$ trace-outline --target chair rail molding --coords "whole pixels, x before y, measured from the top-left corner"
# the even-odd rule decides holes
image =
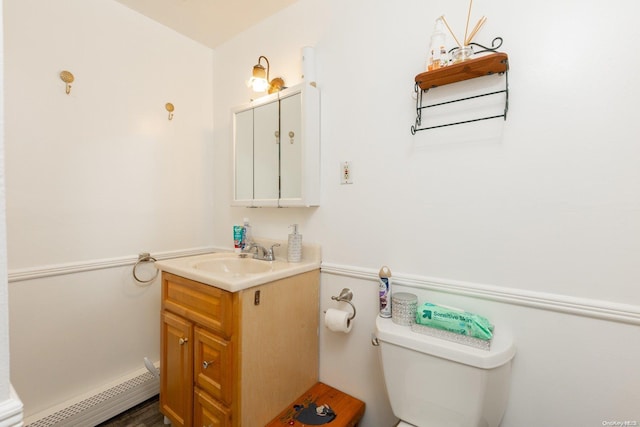
[[[134,265],[139,260],[138,255],[122,256],[124,257],[96,259],[76,262],[37,266],[20,269],[10,269],[8,272],[8,283],[36,279],[96,270]],[[210,247],[200,247],[180,250],[150,253],[157,260],[188,256],[220,251],[220,248]]]
[[[618,303],[602,300],[583,298],[572,296],[510,288],[446,279],[404,274],[393,273],[393,283],[409,287],[471,297],[569,314],[636,325],[640,325],[640,306]],[[378,270],[323,262],[321,268],[322,273],[375,281],[378,281]]]

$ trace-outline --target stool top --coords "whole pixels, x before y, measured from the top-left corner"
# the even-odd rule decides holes
[[[323,383],[319,382],[312,387],[293,402],[269,423],[264,427],[304,426],[294,418],[298,411],[293,406],[298,406],[307,407],[310,403],[314,403],[318,406],[326,404],[330,406],[336,416],[327,426],[332,427],[352,427],[356,425],[364,414],[365,408],[364,402]]]

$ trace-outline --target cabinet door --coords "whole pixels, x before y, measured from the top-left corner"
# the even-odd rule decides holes
[[[253,113],[253,109],[235,113],[234,116],[234,201],[243,201],[249,204],[253,198]]]
[[[280,140],[279,133],[279,103],[276,101],[254,108],[254,199],[259,200],[273,200],[276,204],[279,197],[279,145]]]
[[[302,196],[302,166],[303,162],[302,155],[302,148],[303,140],[301,128],[301,94],[298,93],[281,100],[280,110],[281,134],[280,154],[281,192],[280,197],[283,199],[300,199]]]
[[[160,404],[161,412],[171,420],[174,426],[188,427],[192,426],[193,390],[193,348],[192,326],[191,322],[167,312],[163,312],[161,328],[161,379]]]
[[[216,399],[227,405],[231,405],[232,401],[232,389],[233,385],[232,366],[232,358],[231,343],[216,335],[202,328],[196,327],[194,335],[195,343],[195,355],[194,368],[196,385],[204,390]]]
[[[195,393],[194,420],[194,427],[226,427],[231,426],[231,416],[230,411],[212,399],[204,392],[196,388]]]

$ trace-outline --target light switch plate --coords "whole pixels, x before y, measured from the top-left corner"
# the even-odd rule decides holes
[[[352,171],[352,163],[349,161],[343,161],[342,163],[341,161],[340,174],[340,179],[341,184],[353,184]]]

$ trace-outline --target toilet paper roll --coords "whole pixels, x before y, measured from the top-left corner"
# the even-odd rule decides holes
[[[325,326],[332,331],[338,332],[349,333],[352,327],[352,322],[348,319],[351,313],[346,311],[335,309],[328,309],[325,314]]]

